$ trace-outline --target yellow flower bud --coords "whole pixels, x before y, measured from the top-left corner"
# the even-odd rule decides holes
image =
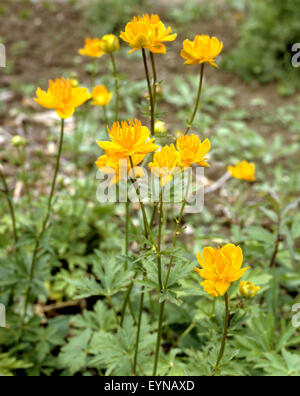
[[[106,34],[108,35],[104,35],[101,40],[99,46],[101,50],[105,53],[111,53],[116,51],[119,49],[120,45],[118,37],[112,34]]]
[[[167,130],[165,122],[161,121],[159,121],[159,120],[155,122],[155,124],[154,128],[155,134],[164,134],[168,131]]]
[[[17,135],[13,137],[11,141],[14,146],[17,147],[25,147],[27,145],[27,141],[26,138],[25,138],[21,136]]]
[[[75,88],[79,86],[79,82],[77,78],[73,78],[70,80],[73,88]]]
[[[240,293],[243,297],[248,298],[254,298],[260,289],[260,287],[259,286],[255,286],[254,283],[247,281],[242,281],[240,282],[239,291]]]

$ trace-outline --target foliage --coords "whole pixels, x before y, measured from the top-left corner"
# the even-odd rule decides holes
[[[299,88],[300,80],[296,69],[291,66],[292,51],[292,47],[298,40],[300,32],[299,27],[299,21],[300,15],[299,8],[296,1],[290,0],[269,0],[265,1],[255,0],[248,3],[244,12],[246,17],[240,28],[238,48],[230,52],[226,57],[224,64],[229,70],[234,71],[248,81],[255,79],[261,82],[268,82],[274,80],[280,80],[280,92],[284,94],[294,93],[295,88]]]

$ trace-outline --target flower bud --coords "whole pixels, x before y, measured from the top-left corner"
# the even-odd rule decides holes
[[[100,49],[104,52],[107,53],[111,53],[116,51],[119,49],[120,45],[118,37],[112,34],[108,34],[103,36],[99,44]]]
[[[17,135],[13,137],[11,141],[14,146],[17,147],[25,147],[27,145],[27,141],[26,138],[25,138],[21,136]]]
[[[254,283],[247,281],[242,281],[240,282],[239,291],[240,293],[243,297],[248,298],[254,298],[257,293],[260,289],[260,287],[259,286],[255,286]]]
[[[79,82],[77,78],[73,78],[70,80],[73,88],[77,88],[79,86]]]
[[[161,121],[160,122],[159,120],[155,122],[155,126],[154,127],[155,134],[166,134],[167,130],[165,122]]]

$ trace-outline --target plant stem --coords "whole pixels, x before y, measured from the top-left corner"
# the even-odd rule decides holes
[[[130,208],[130,204],[128,194],[128,189],[127,191],[127,197],[125,205],[126,216],[125,223],[125,254],[127,258],[128,257],[129,251],[129,220]],[[127,271],[128,267],[128,261],[126,257],[125,270]]]
[[[155,59],[154,54],[150,51],[149,50],[151,62],[153,75],[153,105],[154,109],[153,110],[155,115],[156,104],[157,98],[157,75],[155,63]]]
[[[142,53],[145,71],[148,88],[148,90],[150,101],[150,115],[151,131],[151,135],[154,136],[154,123],[155,125],[154,116],[154,103],[152,89],[150,80],[150,76],[147,62],[146,53],[144,48],[142,48]]]
[[[25,147],[24,150],[24,154],[18,147],[18,153],[21,160],[22,170],[22,179],[24,183],[26,196],[27,196],[28,205],[31,217],[32,218],[33,213],[32,200],[28,180],[28,178],[25,165],[27,160],[27,152]]]
[[[135,349],[133,365],[133,375],[136,376],[136,369],[138,356],[139,346],[140,337],[141,327],[142,317],[144,302],[145,293],[144,292],[144,286],[142,286],[141,294],[140,299],[140,304],[139,311],[138,322],[136,338]]]
[[[111,60],[113,69],[113,75],[115,83],[115,121],[118,121],[119,115],[119,87],[118,74],[116,62],[113,53],[110,53]]]
[[[58,151],[56,159],[56,163],[54,175],[52,182],[50,194],[48,199],[48,203],[46,216],[43,222],[41,232],[37,235],[36,239],[35,246],[30,269],[30,274],[29,279],[30,285],[27,289],[25,295],[25,303],[24,310],[23,319],[22,323],[24,324],[26,318],[32,281],[34,277],[35,269],[37,258],[38,253],[40,246],[40,242],[46,230],[47,226],[51,213],[52,209],[52,205],[56,184],[58,174],[59,170],[62,151],[64,136],[64,118],[61,121],[61,127],[59,145]]]
[[[129,303],[130,297],[131,292],[133,287],[134,281],[136,279],[137,275],[137,273],[135,273],[133,279],[133,281],[129,284],[125,297],[123,305],[121,311],[121,326],[123,325],[127,304]],[[156,215],[157,209],[159,205],[158,203],[155,203],[151,219],[149,226],[150,230],[153,227]]]
[[[163,214],[163,189],[161,186],[160,197],[160,201],[159,218],[158,237],[158,242],[157,244],[158,248],[157,252],[158,270],[158,280],[159,292],[161,293],[163,288],[162,279],[162,272],[161,253],[161,244],[162,234]]]
[[[2,181],[4,188],[4,192],[9,208],[12,225],[14,238],[16,245],[18,242],[18,237],[16,225],[16,220],[14,206],[13,201],[11,197],[7,182],[4,174],[2,170],[2,166],[0,164],[0,177]]]
[[[279,213],[278,217],[277,228],[277,234],[275,246],[274,251],[271,258],[269,267],[271,268],[275,266],[276,260],[276,258],[278,254],[281,237],[280,235],[281,223],[281,216]]]
[[[155,355],[153,372],[153,376],[156,376],[158,364],[159,355],[161,343],[162,329],[163,318],[165,303],[165,301],[163,301],[160,305],[159,319],[158,326],[157,338]]]
[[[225,319],[223,335],[222,339],[221,346],[217,360],[216,364],[214,368],[214,372],[216,372],[223,357],[225,349],[227,337],[228,330],[229,324],[229,302],[228,293],[226,293],[224,298],[225,300]]]
[[[191,128],[193,123],[199,106],[202,89],[204,72],[204,63],[202,63],[200,69],[200,76],[199,85],[198,89],[196,102],[194,110],[190,121],[186,128],[185,135],[188,133]]]
[[[159,324],[158,328],[156,348],[155,357],[154,363],[153,376],[155,376],[157,372],[158,361],[159,357],[160,348],[162,332],[162,325],[163,317],[164,313],[165,301],[160,304]],[[175,232],[173,238],[173,248],[175,248],[177,244],[178,235],[180,234],[180,228],[184,212],[185,207],[187,202],[187,197],[189,190],[191,180],[190,179],[190,173],[189,176],[186,195],[182,204],[182,205],[178,219],[176,221],[177,223]],[[172,266],[173,266],[174,257],[172,256],[171,256],[164,285],[164,290],[167,289],[168,285],[169,278]]]

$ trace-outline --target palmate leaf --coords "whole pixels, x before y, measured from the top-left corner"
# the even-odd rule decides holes
[[[116,334],[101,331],[94,334],[88,350],[94,357],[89,360],[89,367],[104,367],[106,370],[106,375],[132,375],[132,362],[134,353],[136,338],[136,328],[133,324],[131,318],[126,318],[122,328],[119,327]],[[140,367],[144,367],[145,362],[149,361],[149,355],[153,352],[155,345],[156,335],[150,333],[150,326],[142,320],[141,332],[142,336],[140,341],[139,350],[139,359],[138,372]],[[141,375],[146,373],[140,372]]]
[[[118,258],[115,256],[105,254],[97,250],[94,258],[93,269],[94,276],[89,278],[77,279],[70,279],[69,282],[77,288],[76,298],[87,298],[93,296],[112,296],[122,291],[127,287],[133,276],[133,271],[128,270],[126,271],[123,265],[118,262]]]
[[[87,348],[91,338],[92,334],[91,329],[85,329],[85,330],[78,332],[74,337],[70,338],[69,342],[63,347],[59,356],[58,361],[60,368],[67,368],[69,373],[73,375],[78,372],[85,368],[87,364]]]
[[[283,348],[281,354],[269,353],[264,354],[263,358],[261,358],[255,367],[263,370],[269,376],[295,376],[300,377],[300,358],[299,354],[291,353],[284,349]]]
[[[21,361],[23,360],[17,360],[17,358],[13,356],[12,356],[8,353],[3,353],[1,354],[0,355],[0,375],[1,377],[14,376],[14,370],[21,369],[27,369],[31,367],[32,363]]]

